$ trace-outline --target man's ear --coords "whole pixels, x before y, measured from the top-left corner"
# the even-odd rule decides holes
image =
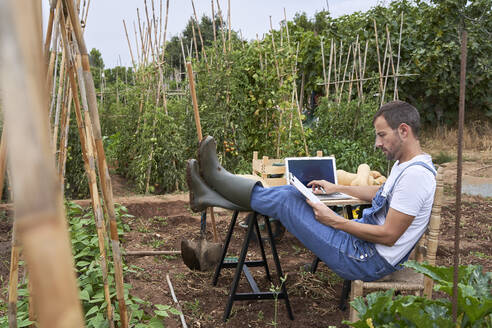
[[[398,132],[401,138],[402,137],[407,138],[411,133],[411,128],[408,124],[404,123],[401,123],[398,128]]]

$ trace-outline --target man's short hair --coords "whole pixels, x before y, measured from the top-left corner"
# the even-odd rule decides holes
[[[387,103],[381,106],[375,114],[373,118],[373,125],[378,116],[383,116],[391,129],[396,130],[402,122],[410,126],[415,137],[418,138],[420,127],[420,116],[418,110],[413,106],[404,101],[396,100]]]

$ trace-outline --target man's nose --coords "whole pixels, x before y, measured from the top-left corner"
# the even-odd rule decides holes
[[[382,146],[382,142],[378,139],[380,138],[376,138],[374,145],[374,149],[379,148],[383,147]]]

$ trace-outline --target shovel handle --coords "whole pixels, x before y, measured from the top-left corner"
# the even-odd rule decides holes
[[[207,212],[208,211],[204,210],[201,215],[200,232],[201,237],[206,237],[206,220]]]

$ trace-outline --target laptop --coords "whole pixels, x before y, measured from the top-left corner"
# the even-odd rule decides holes
[[[325,180],[334,184],[337,184],[336,166],[335,158],[330,156],[331,157],[291,157],[285,158],[286,176],[293,175],[305,186],[312,180]],[[351,199],[354,197],[341,193],[337,193],[327,194],[315,194],[319,200],[347,199]]]

